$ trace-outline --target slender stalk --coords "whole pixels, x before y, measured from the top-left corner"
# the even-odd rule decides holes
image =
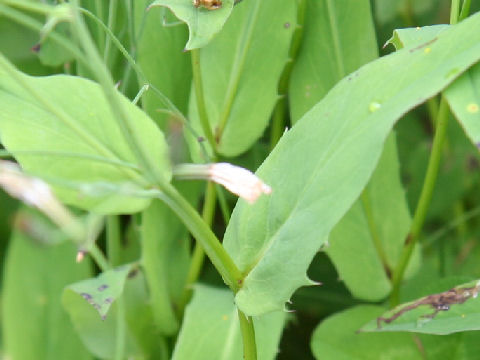
[[[445,140],[447,127],[449,116],[449,109],[446,100],[442,98],[439,109],[432,149],[421,193],[414,215],[409,233],[407,237],[398,263],[393,274],[393,288],[391,298],[391,303],[393,307],[399,303],[400,286],[404,276],[407,267],[423,226],[431,200],[437,177],[442,153]]]
[[[163,183],[161,188],[162,194],[160,197],[177,215],[181,219],[197,241],[201,244],[210,260],[232,291],[237,292],[241,286],[242,282],[242,275],[230,256],[225,250],[218,239],[194,208],[185,200],[171,184],[167,183]]]
[[[223,188],[220,186],[216,184],[216,191],[222,215],[225,225],[228,225],[230,218],[231,211],[230,210],[225,196],[225,192]]]
[[[89,254],[98,266],[102,272],[107,271],[110,267],[110,266],[107,260],[102,252],[95,243],[93,243],[88,250]]]
[[[101,35],[103,35],[102,28],[99,23],[96,24],[97,34],[97,41],[98,49],[102,51],[105,47],[105,37]],[[95,12],[97,15],[100,20],[101,18],[102,24],[104,20],[103,1],[103,0],[95,0],[94,4]]]
[[[248,317],[239,310],[238,311],[238,315],[240,323],[240,327],[243,341],[244,355],[244,360],[256,360],[257,358],[256,344],[254,326],[252,317]]]
[[[430,204],[438,173],[442,152],[446,139],[448,119],[450,114],[447,102],[443,96],[440,102],[438,113],[438,117],[435,123],[435,132],[432,149],[422,189],[414,215],[409,233],[405,241],[403,249],[400,258],[394,271],[392,281],[393,287],[390,299],[391,305],[393,307],[399,304],[400,298],[400,287],[407,267],[420,234],[426,218],[428,208]],[[452,25],[457,23],[459,14],[460,4],[460,0],[451,0],[450,22]]]
[[[118,0],[110,0],[109,2],[109,6],[108,23],[107,25],[109,30],[113,33],[114,33],[114,29],[116,24],[116,20],[118,7]],[[103,57],[104,63],[108,66],[111,56],[111,37],[107,35],[105,35],[105,46],[103,50]]]
[[[198,279],[204,262],[205,254],[203,248],[199,242],[196,242],[187,276],[185,287],[182,295],[182,299],[180,305],[180,314],[182,314],[186,305],[190,299],[192,286]],[[202,213],[202,218],[207,226],[211,227],[215,210],[216,190],[214,182],[208,182],[206,192]]]
[[[451,3],[450,20],[450,24],[453,25],[458,23],[459,16],[460,12],[460,0],[452,0]]]
[[[200,62],[200,49],[195,49],[191,51],[191,58],[193,78],[194,85],[198,112],[200,122],[205,136],[211,147],[214,152],[216,151],[217,145],[213,134],[210,125],[207,113],[204,94]]]
[[[114,266],[119,265],[120,258],[121,235],[119,217],[117,216],[109,216],[107,219],[106,227],[107,249],[110,266]],[[125,320],[125,304],[122,294],[116,300],[117,319],[115,333],[116,338],[115,341],[115,349],[114,360],[121,360],[125,358],[126,327]]]
[[[112,266],[116,266],[120,264],[120,253],[121,239],[120,224],[119,217],[115,215],[111,215],[107,217],[106,226],[106,235],[107,249],[109,261]]]

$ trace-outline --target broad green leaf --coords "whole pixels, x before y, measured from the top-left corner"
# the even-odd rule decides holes
[[[289,56],[290,44],[296,21],[296,1],[286,1],[280,7],[277,0],[262,0],[260,1],[243,1],[237,5],[221,33],[207,46],[200,51],[200,63],[207,111],[211,128],[218,141],[218,153],[227,156],[235,156],[245,151],[261,136],[267,125],[272,111],[278,99],[277,89],[279,80]],[[195,91],[192,91],[190,102],[190,117],[194,128],[199,134],[203,134],[198,117]]]
[[[192,0],[155,0],[150,7],[159,6],[168,7],[179,19],[188,25],[190,35],[184,50],[190,50],[203,47],[208,44],[217,33],[221,31],[233,8],[234,0],[221,0],[222,4],[220,8],[210,10],[202,6],[195,7]]]
[[[480,149],[480,65],[477,64],[464,74],[445,90],[444,94],[448,102],[453,113],[460,123],[468,137],[475,146]]]
[[[157,88],[171,100],[183,114],[187,112],[191,80],[191,72],[190,55],[182,51],[188,36],[188,31],[185,25],[167,26],[169,22],[176,20],[167,8],[155,7],[147,11],[145,10],[150,1],[146,0],[135,0],[134,5],[138,40],[137,41],[137,61],[149,82]],[[142,106],[149,116],[156,120],[162,130],[167,130],[169,115],[159,112],[159,109],[165,109],[165,105],[154,91],[151,89],[142,96]]]
[[[192,301],[187,307],[183,324],[177,341],[172,360],[208,360],[212,359],[239,360],[243,359],[243,349],[237,310],[232,294],[229,290],[209,287],[204,285],[196,285]],[[275,359],[280,339],[286,318],[286,314],[282,312],[275,312],[258,318],[254,318],[255,334],[259,360]]]
[[[441,338],[424,335],[414,337],[408,334],[396,333],[358,333],[357,331],[363,323],[373,317],[379,316],[383,312],[383,307],[375,306],[360,305],[329,317],[316,328],[311,339],[311,348],[316,359],[355,360],[371,360],[384,359],[393,360],[416,359],[420,360],[425,359],[456,359],[455,354],[460,344],[461,337],[457,335]]]
[[[401,331],[442,335],[463,331],[480,330],[480,300],[477,295],[480,288],[479,281],[477,280],[459,286],[445,292],[433,294],[408,303],[402,304],[391,310],[386,312],[376,319],[372,320],[361,329],[364,331]],[[443,308],[436,311],[435,306]]]
[[[247,274],[242,287],[236,296],[236,303],[247,315],[257,315],[280,309],[299,286],[312,284],[306,275],[308,265],[335,225],[351,206],[367,183],[380,157],[384,142],[394,123],[405,113],[441,90],[480,58],[480,13],[441,33],[426,53],[423,48],[404,49],[370,63],[344,79],[288,132],[282,138],[256,174],[274,189],[271,195],[262,197],[252,206],[240,199],[235,209],[225,235],[224,245],[240,269]],[[456,52],[450,51],[454,43]]]
[[[68,286],[64,291],[62,297],[62,303],[69,315],[74,326],[85,345],[94,355],[103,359],[108,359],[113,358],[116,350],[116,333],[119,321],[125,322],[125,319],[119,319],[117,312],[117,306],[114,302],[122,294],[127,278],[132,267],[131,265],[125,265],[100,274],[97,278],[89,279]],[[127,330],[126,345],[126,353],[130,356],[137,355],[141,352],[136,342]]]
[[[92,358],[81,343],[66,314],[61,307],[60,298],[64,287],[72,281],[76,281],[89,276],[90,272],[88,260],[79,265],[75,261],[76,248],[69,242],[53,246],[47,246],[37,243],[17,230],[13,232],[7,255],[3,287],[2,306],[2,326],[4,355],[9,358],[17,360],[48,360],[67,359],[86,360]]]
[[[361,66],[377,57],[377,47],[373,23],[371,16],[370,2],[366,0],[351,1],[347,0],[325,0],[319,1],[307,0],[307,4],[302,45],[291,76],[289,95],[292,122],[296,122],[314,105],[341,79]]]
[[[30,77],[14,70],[16,78],[0,66],[0,141],[15,157],[27,172],[37,176],[43,177],[54,184],[56,192],[65,203],[103,213],[126,213],[138,211],[146,207],[150,199],[136,197],[135,193],[147,190],[148,184],[145,174],[139,168],[135,154],[124,138],[119,126],[99,86],[91,81],[71,76],[60,75],[45,77]],[[151,164],[157,164],[158,172],[163,174],[166,181],[170,179],[170,166],[164,137],[151,119],[119,93],[116,93],[122,105],[136,121],[133,129],[143,142],[142,147],[148,148],[148,156]]]
[[[145,210],[142,215],[142,264],[149,287],[151,305],[156,325],[164,335],[173,335],[178,331],[179,325],[172,296],[172,287],[176,286],[182,290],[185,282],[189,261],[189,248],[185,229],[177,218],[167,206],[157,200],[152,202],[150,207]]]
[[[391,291],[391,284],[386,272],[385,265],[391,271],[395,266],[399,258],[406,237],[409,230],[411,220],[400,178],[395,136],[391,134],[386,142],[383,153],[368,185],[361,197],[333,229],[329,238],[329,245],[325,250],[336,266],[340,277],[355,297],[362,299],[375,301],[384,298]],[[419,262],[419,249],[418,247],[408,269],[410,273],[418,268]],[[368,286],[365,286],[365,279],[369,279]]]

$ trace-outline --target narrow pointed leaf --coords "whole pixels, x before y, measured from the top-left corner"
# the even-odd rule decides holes
[[[15,77],[0,66],[0,139],[4,147],[10,151],[28,173],[42,177],[53,183],[58,196],[66,203],[103,213],[125,213],[134,212],[146,207],[151,200],[130,195],[148,189],[148,183],[145,173],[139,169],[135,154],[126,141],[100,87],[92,81],[76,77],[62,75],[43,77],[30,77],[12,69]],[[151,163],[157,167],[156,171],[163,174],[166,181],[170,179],[170,167],[164,136],[150,118],[121,94],[117,93],[122,105],[135,119],[134,131],[141,137]]]
[[[476,65],[462,75],[447,88],[444,93],[452,111],[473,144],[478,147],[480,146],[480,90],[480,65]],[[437,25],[433,26],[428,26],[420,28],[413,28],[396,30],[393,37],[389,41],[398,49],[407,46],[412,46],[415,44],[420,44],[432,41],[443,31],[447,29],[449,25]]]
[[[423,48],[407,48],[368,64],[341,81],[337,86],[282,138],[256,174],[273,188],[272,195],[260,198],[253,206],[240,200],[235,209],[225,235],[224,245],[242,271],[248,274],[236,296],[236,302],[240,309],[250,315],[258,315],[270,311],[282,309],[284,304],[299,286],[310,284],[305,273],[310,262],[335,225],[350,207],[368,181],[382,152],[384,142],[394,123],[406,112],[440,91],[480,58],[480,13],[442,32],[426,52]],[[456,52],[450,51],[455,44]]]
[[[329,317],[316,328],[311,339],[311,348],[316,359],[357,360],[375,360],[379,359],[400,360],[406,359],[419,360],[427,358],[431,360],[456,359],[455,355],[461,343],[462,338],[458,335],[439,338],[434,336],[422,335],[415,338],[408,334],[396,333],[358,333],[357,331],[362,324],[370,318],[381,315],[383,307],[360,305]]]
[[[203,47],[208,44],[217,33],[221,31],[223,26],[230,15],[232,11],[234,0],[222,0],[221,8],[210,10],[202,6],[195,7],[192,0],[156,0],[150,6],[162,6],[167,7],[182,21],[188,25],[190,35],[184,50],[190,50]]]
[[[239,360],[243,359],[242,339],[236,306],[233,301],[233,295],[229,290],[214,288],[203,285],[196,285],[193,298],[186,310],[185,316],[173,356],[172,360],[191,360],[194,353],[195,360],[225,359],[232,360]],[[272,360],[276,358],[278,346],[287,314],[283,312],[275,312],[258,318],[254,318],[255,334],[259,360]]]
[[[243,1],[237,5],[221,33],[206,47],[200,52],[200,60],[207,111],[212,132],[218,139],[218,152],[226,156],[235,156],[247,150],[262,134],[267,126],[272,111],[278,99],[278,82],[289,56],[290,44],[297,18],[295,1],[288,1],[279,6],[278,0],[263,0],[259,1]],[[199,134],[203,134],[198,117],[195,93],[192,90],[190,114],[192,125]]]
[[[434,294],[400,305],[369,322],[362,329],[362,331],[377,331],[381,332],[396,331],[401,331],[442,335],[465,331],[480,330],[480,300],[477,295],[480,289],[479,282],[480,281],[477,280],[461,285],[441,293]]]

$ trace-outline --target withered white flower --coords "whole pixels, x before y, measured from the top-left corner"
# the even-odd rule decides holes
[[[9,161],[0,161],[0,186],[13,197],[17,198],[25,203],[38,209],[50,218],[56,224],[63,228],[70,227],[74,220],[70,213],[55,197],[47,184],[43,180],[25,175],[17,164]]]
[[[211,164],[182,164],[175,167],[174,172],[175,176],[182,179],[199,179],[210,180],[224,186],[226,189],[244,199],[250,203],[254,203],[261,194],[270,194],[273,190],[253,173],[247,169],[227,163],[213,163]]]

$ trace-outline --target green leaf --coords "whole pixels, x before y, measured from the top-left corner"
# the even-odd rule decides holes
[[[326,1],[307,1],[303,40],[300,52],[293,69],[289,91],[289,98],[292,121],[295,122],[299,119],[329,91],[338,81],[364,64],[376,58],[378,54],[373,23],[371,16],[370,1],[366,0],[351,1],[347,0],[328,0]]]
[[[243,359],[242,341],[238,317],[232,294],[229,290],[214,288],[203,285],[196,285],[193,298],[186,310],[185,316],[172,359],[177,360],[191,359],[200,360],[220,359],[239,360]],[[286,316],[284,312],[276,312],[254,319],[255,333],[259,360],[275,359]]]
[[[311,339],[311,348],[316,359],[355,360],[375,360],[380,359],[399,360],[410,359],[414,360],[431,359],[456,359],[455,354],[460,344],[460,337],[456,335],[438,339],[438,337],[422,335],[415,338],[408,334],[396,333],[357,333],[358,328],[366,321],[382,313],[383,308],[375,306],[360,305],[329,317],[316,328]]]
[[[383,144],[393,125],[403,114],[443,89],[457,76],[480,58],[480,13],[441,33],[426,53],[423,49],[405,49],[370,63],[341,81],[337,86],[282,138],[256,174],[274,189],[271,195],[262,197],[252,206],[240,199],[235,209],[224,238],[225,247],[240,269],[247,274],[241,289],[236,296],[236,303],[242,311],[249,315],[257,315],[280,309],[298,287],[311,284],[306,275],[308,265],[333,228],[358,197],[373,172],[383,149]]]
[[[81,343],[66,314],[61,307],[60,298],[64,287],[68,284],[86,277],[90,275],[89,262],[85,261],[81,264],[75,263],[76,248],[69,242],[54,246],[48,247],[35,242],[17,230],[13,232],[7,256],[5,271],[5,279],[3,284],[2,309],[3,316],[2,321],[4,356],[18,360],[46,360],[67,359],[86,360],[92,358]]]
[[[222,0],[222,5],[219,9],[209,10],[202,6],[195,7],[192,0],[156,0],[149,7],[159,6],[163,6],[167,7],[182,21],[188,24],[190,35],[184,50],[190,50],[203,47],[208,44],[217,33],[221,30],[231,13],[233,8],[234,0]]]
[[[132,269],[132,265],[126,265],[101,273],[98,277],[86,280],[70,285],[66,288],[64,296],[65,296],[67,292],[73,292],[85,299],[93,308],[97,310],[103,320],[105,319],[110,308],[113,303],[122,293],[128,274]]]
[[[479,281],[477,280],[456,287],[445,292],[430,295],[408,303],[402,304],[391,310],[385,313],[379,318],[372,320],[362,328],[362,331],[376,331],[380,332],[397,331],[401,331],[442,335],[463,331],[480,330],[480,300],[477,296],[479,289]],[[440,309],[436,313],[435,304],[442,307],[448,307],[448,309]]]
[[[480,83],[480,65],[476,65],[456,80],[445,90],[444,94],[453,112],[473,144],[478,147],[480,143],[480,94],[478,90]],[[419,45],[424,46],[435,39],[443,31],[447,30],[449,25],[436,25],[434,26],[428,26],[420,28],[414,28],[395,30],[394,35],[389,41],[398,49],[407,46]],[[456,72],[456,69],[451,70]]]
[[[80,336],[85,345],[94,355],[103,359],[113,358],[116,350],[116,330],[118,326],[118,321],[125,321],[125,319],[119,320],[114,302],[122,293],[132,265],[125,265],[101,274],[96,278],[85,280],[68,286],[64,291],[62,297],[62,304],[67,311],[75,328]],[[141,354],[138,345],[129,332],[127,332],[126,343],[126,355],[131,356]]]
[[[259,1],[244,1],[238,4],[219,36],[200,52],[200,61],[207,111],[212,132],[218,137],[218,153],[227,156],[235,156],[247,150],[263,133],[268,123],[272,111],[278,99],[277,89],[279,80],[289,56],[289,49],[296,22],[296,1],[288,1],[279,6],[277,0],[263,0]],[[190,113],[192,125],[198,134],[203,134],[198,116],[195,92],[192,90]],[[197,138],[191,141],[198,144]]]
[[[468,137],[475,146],[480,150],[480,64],[477,64],[464,74],[445,90],[444,94],[449,104],[452,111]]]
[[[391,134],[385,144],[383,153],[368,185],[361,197],[333,229],[329,238],[329,246],[325,249],[338,271],[340,277],[355,297],[366,300],[377,301],[387,296],[391,289],[391,284],[386,272],[385,267],[391,271],[395,266],[399,258],[406,237],[410,227],[411,220],[402,185],[400,180],[399,165],[394,134]],[[408,269],[410,274],[419,267],[420,253],[417,247]],[[365,279],[369,279],[368,286],[365,286]]]
[[[74,56],[68,51],[59,45],[47,35],[47,36],[41,44],[39,44],[40,47],[38,52],[38,56],[42,64],[49,66],[60,66],[66,63],[74,60]],[[62,23],[56,27],[55,32],[64,36],[64,37],[69,38],[68,27],[69,29],[69,24]]]
[[[189,245],[185,228],[172,211],[157,199],[142,213],[142,264],[148,283],[152,308],[156,326],[160,329],[161,333],[167,335],[173,335],[178,331],[179,323],[176,315],[172,291],[175,286],[183,290],[188,269],[189,261]]]
[[[445,30],[449,28],[450,25],[441,24],[443,25],[437,25],[413,28],[398,29],[394,30],[393,35],[385,44],[391,44],[398,50],[403,48],[407,46],[412,47],[416,45],[428,46],[427,42],[432,40],[440,33]]]
[[[136,0],[134,3],[138,38],[137,43],[137,61],[149,82],[157,88],[175,104],[180,111],[187,112],[191,80],[191,73],[190,54],[182,51],[188,36],[188,31],[185,25],[165,26],[164,22],[168,23],[176,20],[167,8],[153,8],[145,13],[145,9],[150,0]],[[165,108],[165,105],[153,90],[149,90],[142,96],[142,105],[147,114],[158,123],[161,129],[167,130],[169,125],[173,127],[169,122],[169,115],[157,111]]]
[[[99,86],[91,81],[77,77],[61,75],[45,77],[30,77],[14,70],[0,67],[0,138],[2,143],[15,157],[26,171],[34,175],[42,177],[54,184],[57,195],[66,203],[101,213],[128,213],[141,210],[149,204],[149,199],[138,197],[150,187],[145,175],[136,162],[136,155],[125,140],[118,124]],[[148,156],[162,174],[167,182],[170,178],[170,166],[163,134],[145,114],[119,93],[116,93],[122,105],[136,120],[134,129],[148,148]]]

